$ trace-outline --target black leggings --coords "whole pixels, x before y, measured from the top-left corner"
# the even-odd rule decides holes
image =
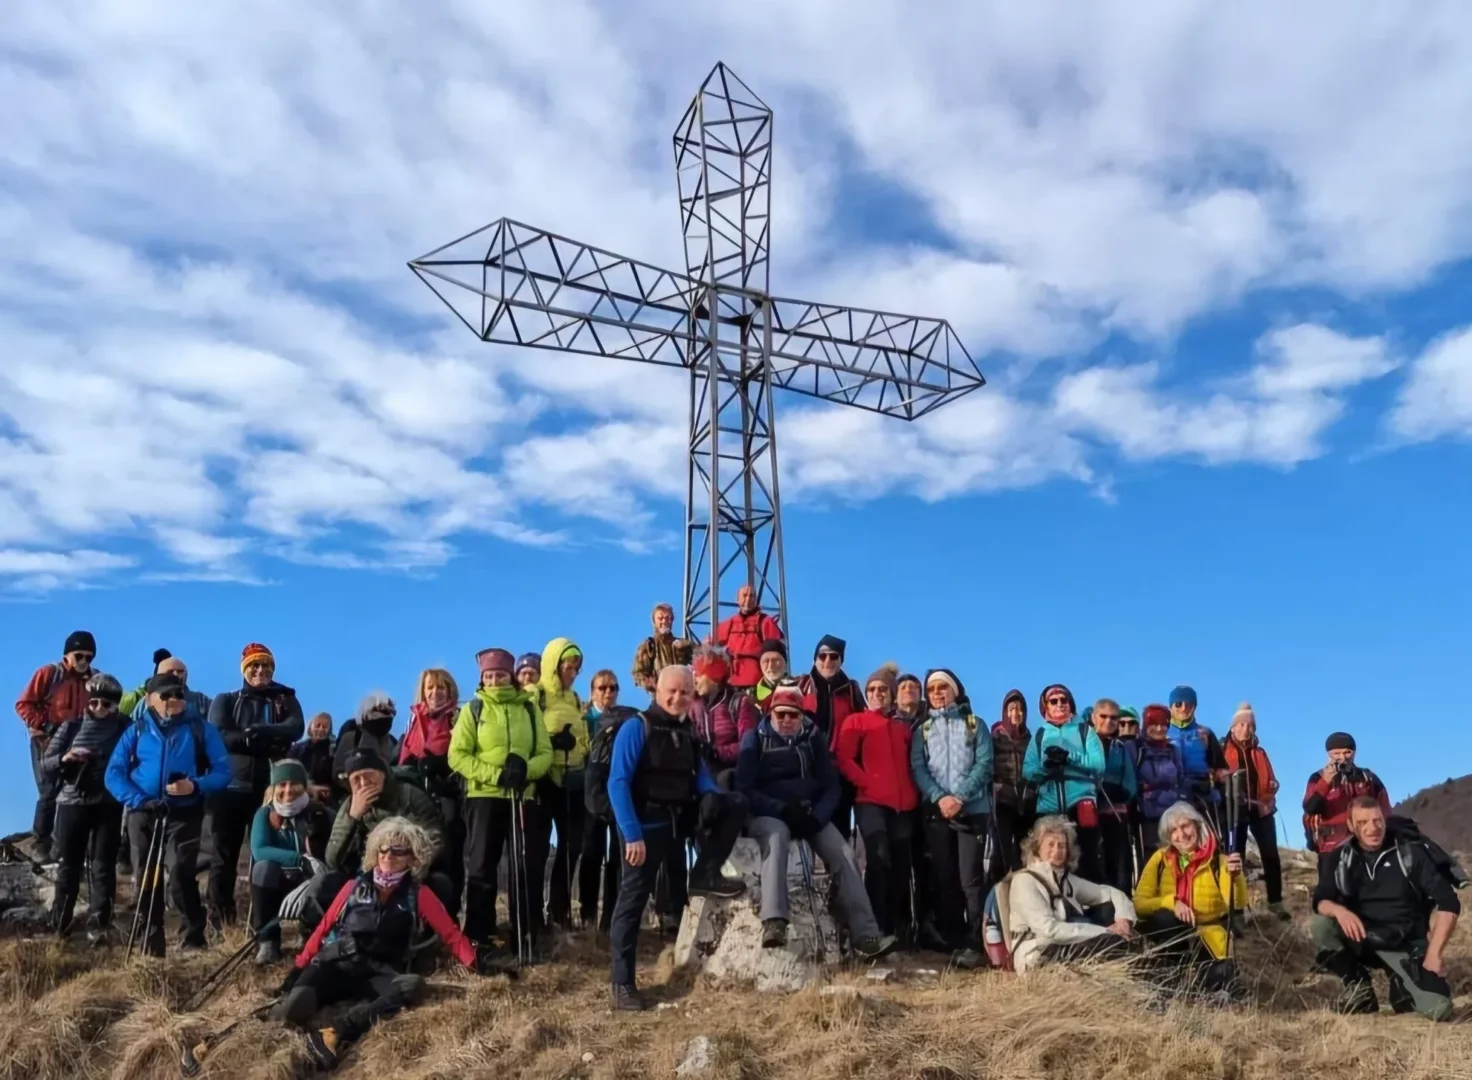
[[[1136,928],[1150,947],[1146,958],[1150,967],[1158,976],[1178,990],[1194,990],[1207,993],[1230,988],[1236,979],[1235,965],[1230,959],[1216,960],[1202,942],[1196,928],[1180,921],[1171,910],[1162,909],[1139,921]]]
[[[401,974],[385,969],[366,969],[356,964],[312,962],[302,973],[295,986],[272,1010],[272,1018],[308,1030],[320,1008],[343,1001],[354,1001],[336,1027],[346,1041],[361,1037],[378,1021],[414,1004],[422,995],[425,983],[422,977],[410,974]]]
[[[917,815],[915,811],[896,811],[891,808],[860,802],[854,806],[855,819],[865,850],[865,886],[876,921],[883,934],[894,934],[898,928],[908,927],[911,916],[910,887],[911,846],[915,830]]]
[[[1247,835],[1250,831],[1258,846],[1263,869],[1267,899],[1270,904],[1280,903],[1282,899],[1282,876],[1281,863],[1277,842],[1276,820],[1274,814],[1262,815],[1253,814],[1237,823],[1233,851],[1244,854]]]
[[[58,929],[65,930],[70,926],[85,863],[88,873],[89,897],[89,920],[95,929],[105,929],[111,925],[116,881],[116,863],[122,832],[121,807],[109,798],[103,802],[89,805],[62,803],[56,809],[54,846],[60,862],[56,878],[53,918]]]

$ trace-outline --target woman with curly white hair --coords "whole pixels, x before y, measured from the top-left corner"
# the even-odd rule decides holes
[[[306,1029],[309,1051],[320,1068],[334,1068],[349,1044],[366,1033],[376,1022],[414,1004],[423,992],[424,978],[409,972],[412,945],[421,922],[428,925],[459,962],[469,968],[478,969],[475,946],[462,934],[435,893],[420,880],[434,858],[434,841],[422,827],[399,816],[381,821],[369,835],[364,850],[364,871],[340,890],[323,919],[298,956],[293,970],[281,987],[272,1017]],[[343,1000],[354,1003],[334,1026],[313,1029],[310,1023],[320,1008]]]
[[[1023,843],[1024,868],[1010,877],[1009,887],[1011,949],[1014,968],[1020,974],[1045,964],[1092,958],[1113,958],[1130,953],[1135,909],[1127,895],[1112,886],[1096,884],[1073,875],[1079,860],[1076,826],[1064,815],[1049,815],[1036,822]]]

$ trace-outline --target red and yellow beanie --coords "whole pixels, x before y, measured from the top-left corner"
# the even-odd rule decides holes
[[[241,667],[242,673],[253,663],[264,661],[274,669],[274,657],[268,647],[263,644],[253,642],[245,646],[242,652]]]

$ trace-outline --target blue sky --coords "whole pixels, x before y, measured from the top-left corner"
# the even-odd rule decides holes
[[[1472,15],[1456,3],[1350,13],[1335,5],[1102,4],[950,5],[749,3],[695,16],[670,3],[447,4],[431,13],[309,11],[281,2],[243,15],[22,0],[0,59],[0,99],[27,102],[0,122],[0,683],[17,689],[78,625],[98,633],[102,666],[134,684],[159,644],[186,658],[198,688],[230,688],[244,642],[266,640],[308,707],[344,715],[374,686],[407,703],[419,667],[442,662],[469,676],[474,650],[494,643],[521,651],[568,633],[623,677],[653,600],[679,594],[685,387],[677,373],[480,347],[405,270],[404,261],[504,214],[666,266],[680,264],[668,133],[710,65],[722,58],[777,110],[773,290],[950,318],[991,381],[986,389],[914,426],[783,397],[779,404],[789,589],[797,654],[827,631],[847,636],[856,677],[885,660],[956,668],[989,718],[1007,689],[1064,680],[1079,694],[1142,704],[1189,680],[1218,728],[1248,698],[1294,802],[1329,730],[1348,728],[1397,796],[1469,769],[1472,734],[1441,721],[1469,655],[1472,341],[1465,299],[1472,276]],[[18,721],[0,735],[20,770],[0,794],[0,820],[25,823],[29,788]]]

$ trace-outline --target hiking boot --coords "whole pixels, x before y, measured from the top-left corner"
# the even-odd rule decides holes
[[[658,918],[658,930],[661,936],[677,936],[681,925],[681,917],[672,915],[662,914]]]
[[[857,938],[852,943],[853,951],[860,957],[867,960],[877,959],[891,952],[898,941],[894,935],[882,935],[884,936]]]
[[[186,933],[180,942],[180,950],[182,954],[193,954],[205,951],[208,947],[203,931]]]
[[[256,966],[264,967],[280,963],[282,959],[280,943],[274,940],[264,940],[259,942],[254,961]]]
[[[1286,908],[1282,902],[1269,903],[1267,910],[1272,916],[1281,921],[1288,922],[1292,922],[1292,915]]]
[[[332,1069],[340,1062],[341,1039],[336,1029],[330,1027],[312,1031],[305,1036],[309,1055],[320,1070],[327,1071]]]
[[[917,937],[917,943],[919,948],[929,951],[947,953],[951,951],[951,946],[932,920],[928,918],[921,923]]]
[[[788,921],[780,918],[771,918],[762,921],[762,947],[766,949],[783,948],[787,944],[788,936]]]
[[[611,984],[611,1007],[614,1012],[637,1012],[647,1010],[647,1005],[635,985]]]
[[[986,961],[985,955],[973,947],[967,947],[955,953],[951,961],[954,966],[962,970],[975,970],[985,965]]]
[[[735,899],[743,897],[747,891],[747,887],[743,879],[727,877],[717,872],[710,875],[691,879],[688,886],[689,896],[707,896],[724,899]]]
[[[1367,979],[1346,983],[1334,1005],[1334,1010],[1339,1013],[1349,1015],[1379,1013],[1379,1003],[1371,982]]]
[[[1388,1000],[1394,1014],[1402,1015],[1414,1012],[1415,1008],[1414,998],[1397,977],[1393,976],[1388,979]]]

